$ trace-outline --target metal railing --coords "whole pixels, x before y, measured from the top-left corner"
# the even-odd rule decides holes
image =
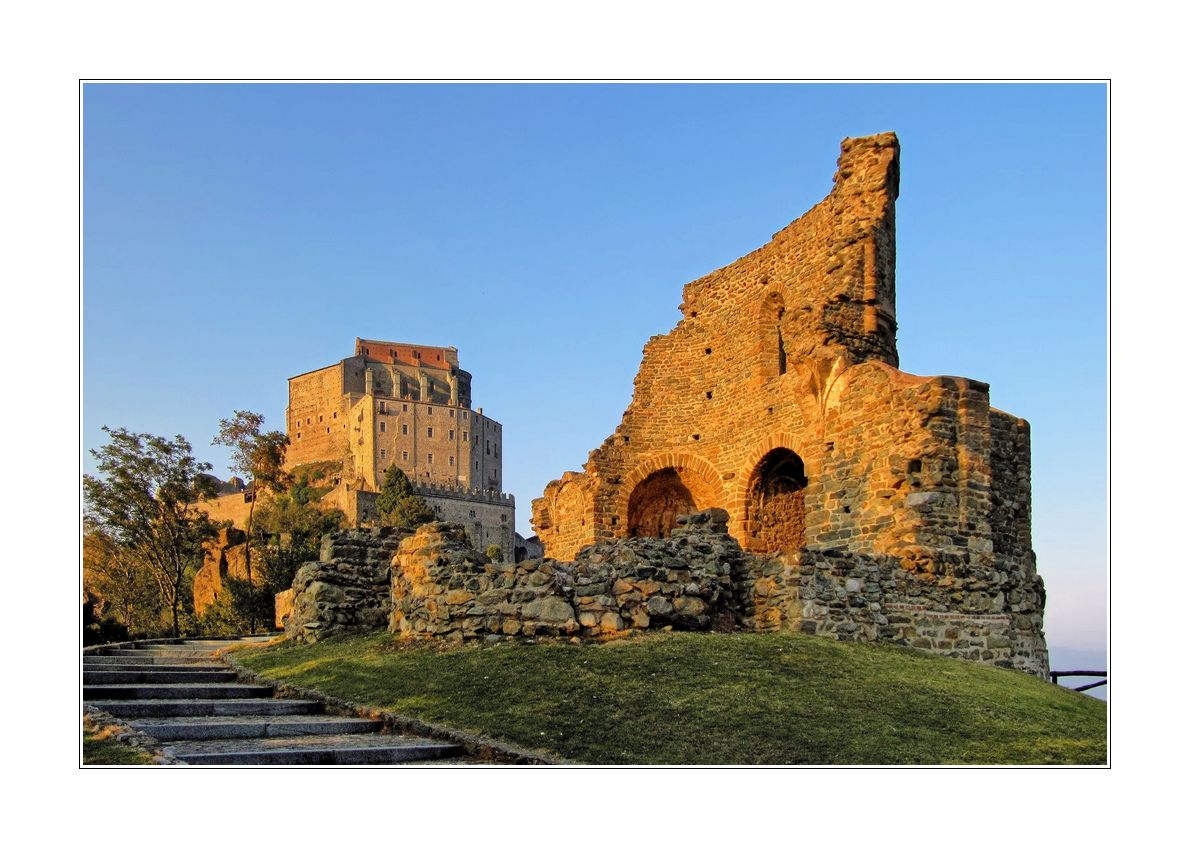
[[[1072,670],[1070,671],[1051,671],[1050,675],[1052,683],[1057,684],[1060,677],[1101,677],[1103,679],[1090,683],[1075,687],[1069,687],[1076,691],[1081,692],[1107,685],[1107,671],[1085,670]]]

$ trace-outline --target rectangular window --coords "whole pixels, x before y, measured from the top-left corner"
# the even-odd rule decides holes
[[[468,435],[468,431],[463,431],[462,436],[462,441],[467,441],[469,437]]]
[[[434,454],[431,453],[427,454],[427,464],[433,464],[433,455]]]
[[[402,411],[404,412],[408,412],[408,404],[403,402],[402,407]]]
[[[490,441],[489,440],[485,440],[485,454],[490,455],[491,453],[490,445]]]
[[[401,451],[401,458],[406,462],[410,461],[409,460],[409,451]]]
[[[468,414],[465,410],[462,414],[463,418],[463,420],[468,420]]]
[[[322,423],[323,421],[323,415],[319,415],[318,418],[319,422]]]
[[[333,413],[332,416],[333,419],[337,419],[337,411]]]
[[[381,448],[380,453],[380,458],[382,459],[386,458],[386,450]]]
[[[431,427],[427,427],[427,437],[433,437],[433,428]]]
[[[450,417],[454,418],[454,410],[452,409],[450,409],[448,413]]]
[[[477,459],[475,462],[475,470],[479,471],[479,462]]]
[[[379,430],[382,434],[386,432],[386,422],[381,421],[379,426]]]
[[[382,400],[383,401],[379,401],[379,412],[382,414],[387,413],[386,402]]]
[[[402,435],[408,435],[408,425],[406,424],[402,424]]]
[[[448,459],[448,465],[453,466],[454,466],[455,462],[455,457],[451,455]]]
[[[455,437],[455,431],[452,429],[448,431],[448,440],[450,441],[454,441]]]

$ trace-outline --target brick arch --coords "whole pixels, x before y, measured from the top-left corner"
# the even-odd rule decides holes
[[[650,478],[665,472],[674,472],[691,497],[696,510],[725,506],[726,494],[719,473],[711,463],[695,455],[678,452],[667,452],[650,457],[639,464],[622,479],[613,503],[613,514],[616,519],[615,536],[622,537],[628,534],[629,506],[632,495],[640,485]]]
[[[789,433],[779,432],[765,437],[750,453],[740,466],[727,508],[732,518],[731,525],[732,535],[738,539],[745,548],[752,549],[754,542],[748,528],[750,495],[759,467],[775,450],[783,449],[792,452],[802,461],[808,476],[809,472],[803,445]]]

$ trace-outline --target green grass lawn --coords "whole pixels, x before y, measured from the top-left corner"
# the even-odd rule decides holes
[[[342,698],[588,763],[868,764],[901,763],[1100,763],[1106,762],[1106,704],[1022,673],[942,658],[891,646],[845,643],[797,634],[743,634],[671,633],[593,644],[509,642],[448,648],[395,642],[389,635],[240,651],[235,658],[259,674]]]
[[[83,724],[83,765],[153,765],[153,758],[143,751],[108,737],[105,731],[96,727],[85,720]]]

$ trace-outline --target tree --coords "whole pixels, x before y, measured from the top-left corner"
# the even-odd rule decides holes
[[[424,500],[416,495],[408,478],[402,470],[393,464],[386,471],[376,503],[377,511],[383,524],[410,531],[425,523],[435,520],[437,516]]]
[[[344,526],[347,517],[337,508],[325,510],[309,499],[310,491],[307,480],[300,476],[287,491],[262,506],[256,520],[257,538],[263,553],[264,571],[264,582],[271,596],[290,587],[297,569],[303,563],[318,559],[320,542],[323,535]]]
[[[194,461],[190,443],[180,435],[171,440],[157,436],[104,427],[111,443],[97,450],[92,450],[100,476],[84,475],[85,521],[104,532],[121,550],[123,555],[131,557],[153,577],[164,605],[171,610],[173,636],[179,636],[179,610],[184,582],[201,563],[203,542],[213,536],[217,528],[197,506],[201,498],[214,494],[213,480],[205,475],[211,464]]]
[[[263,491],[283,492],[286,486],[286,477],[283,467],[288,440],[285,434],[279,431],[261,432],[265,416],[255,412],[236,410],[232,419],[221,419],[218,432],[211,445],[230,447],[232,454],[229,471],[251,479],[252,492],[246,530],[249,540],[252,539],[254,513],[257,499]],[[246,548],[246,571],[248,583],[252,583],[251,543]]]
[[[140,634],[149,633],[155,621],[159,622],[163,610],[155,582],[133,553],[122,546],[103,529],[87,522],[84,528],[83,545],[84,591],[94,599],[97,615],[106,616],[111,615],[132,633]]]

